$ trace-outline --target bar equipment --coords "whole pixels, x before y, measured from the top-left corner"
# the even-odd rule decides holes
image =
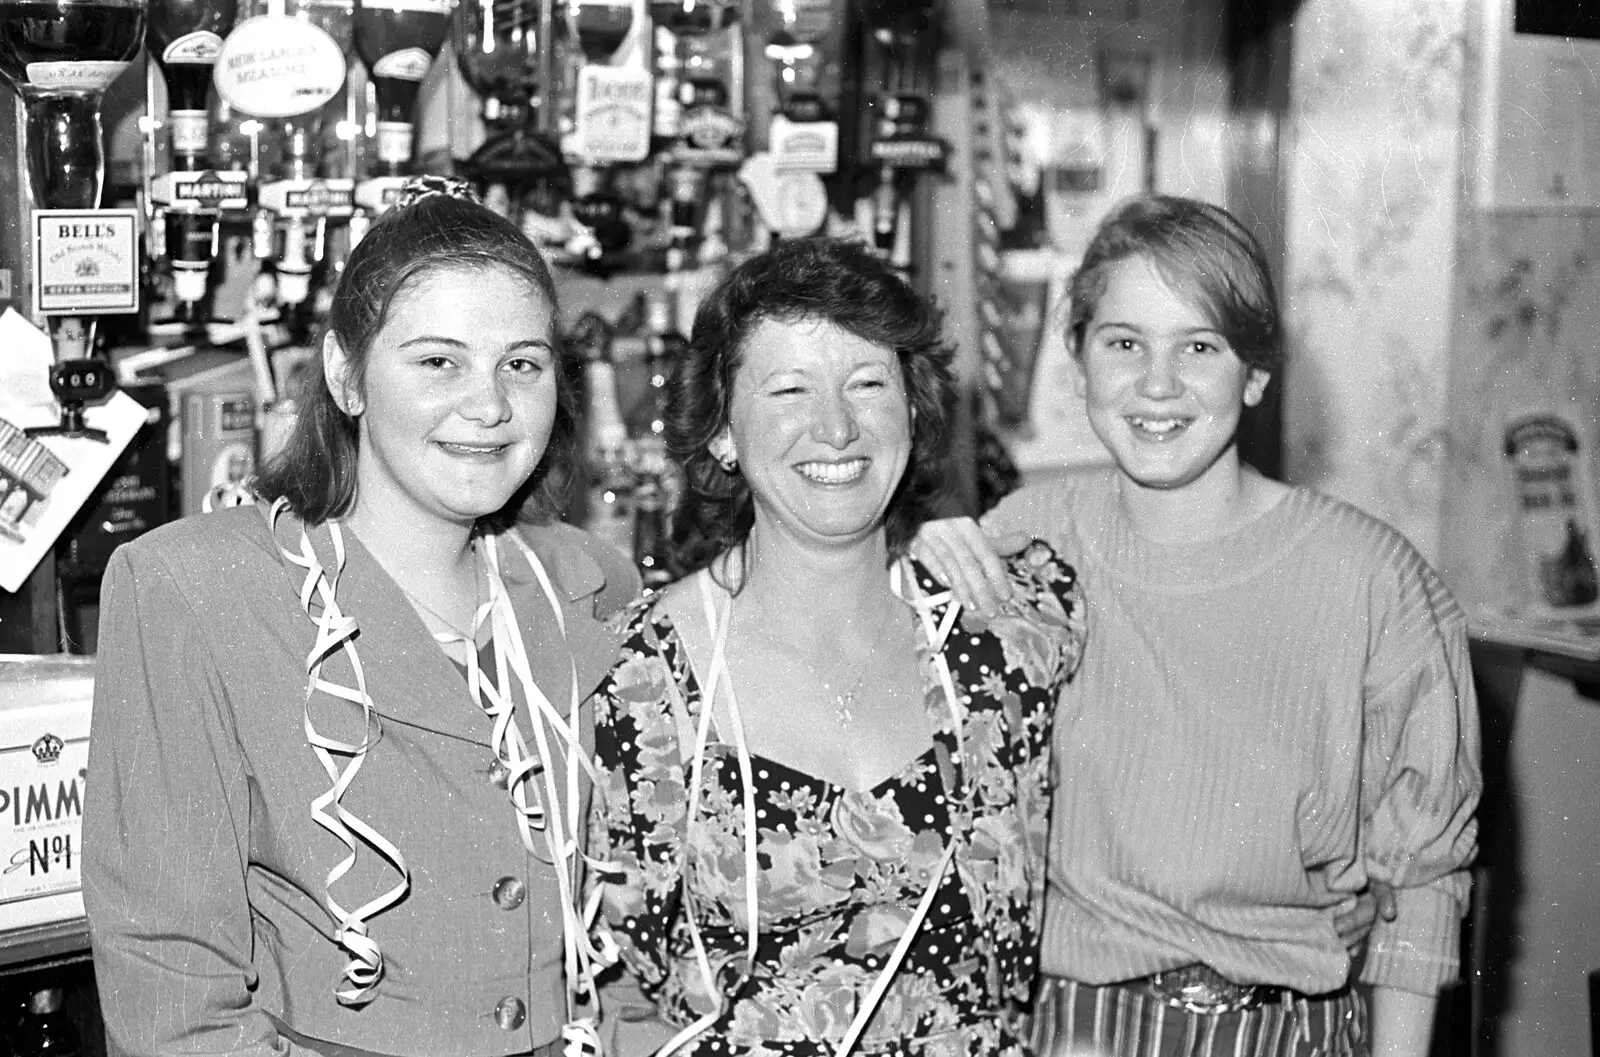
[[[548,227],[538,241],[561,241],[565,231],[553,222],[570,179],[555,133],[556,24],[553,0],[462,0],[454,11],[452,31],[461,76],[482,101],[482,116],[489,133],[485,140],[462,165],[463,173],[486,189],[497,186],[505,192],[508,215],[526,229]]]
[[[631,243],[632,231],[624,215],[622,199],[610,188],[613,167],[643,161],[649,154],[651,142],[651,92],[649,29],[644,0],[569,0],[567,11],[570,35],[578,44],[573,130],[564,143],[564,151],[574,158],[572,214],[583,231],[565,247],[575,264],[603,276],[620,266],[619,256]]]
[[[105,439],[104,433],[85,425],[84,406],[108,397],[115,388],[115,375],[94,349],[95,315],[138,309],[137,216],[133,210],[99,210],[105,166],[100,105],[106,87],[131,63],[144,39],[146,0],[0,0],[0,79],[20,96],[25,107],[28,186],[33,200],[35,315],[47,317],[56,358],[49,385],[60,406],[60,425],[28,432]]]
[[[373,215],[383,212],[393,201],[406,174],[410,171],[414,137],[414,113],[421,84],[442,48],[449,31],[453,0],[361,0],[355,16],[354,31],[355,50],[367,70],[372,90],[376,120],[376,159],[355,191],[356,203]]]
[[[665,266],[670,275],[725,256],[726,246],[718,246],[705,230],[715,177],[734,168],[744,159],[742,99],[743,49],[735,34],[728,31],[739,18],[740,8],[729,0],[650,0],[649,12],[658,30],[666,34],[657,49],[673,53],[668,66],[675,77],[675,137],[667,147],[666,189],[669,241]]]
[[[912,256],[908,225],[903,222],[909,211],[909,192],[919,172],[942,170],[948,151],[946,143],[926,133],[930,112],[926,71],[931,65],[926,54],[934,35],[930,0],[873,0],[862,13],[878,52],[880,93],[874,103],[874,120],[869,157],[879,170],[872,199],[870,230],[876,247],[898,269],[910,271]]]
[[[191,327],[204,324],[195,309],[207,295],[212,262],[218,257],[220,212],[248,207],[247,175],[244,171],[218,172],[211,167],[209,156],[209,96],[216,61],[237,17],[237,0],[150,0],[146,38],[152,67],[147,79],[147,99],[153,100],[155,69],[164,78],[168,103],[167,125],[170,153],[167,172],[156,178],[146,169],[151,258],[167,260],[173,282],[173,292]],[[153,138],[155,130],[152,124],[145,134]]]
[[[256,158],[259,207],[252,219],[254,254],[261,263],[271,262],[276,300],[288,310],[296,310],[309,300],[313,267],[327,259],[329,222],[349,220],[354,208],[353,180],[346,176],[325,176],[321,142],[324,110],[346,84],[347,56],[353,40],[354,0],[245,0],[239,23],[226,40],[216,68],[216,90],[232,108],[261,121],[271,159]]]

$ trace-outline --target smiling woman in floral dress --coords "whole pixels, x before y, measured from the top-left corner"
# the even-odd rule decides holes
[[[696,320],[690,353],[673,386],[667,442],[687,481],[674,532],[691,575],[627,613],[623,657],[598,692],[596,743],[605,806],[596,823],[594,854],[612,858],[615,870],[604,890],[604,918],[632,971],[678,1033],[678,1052],[705,1054],[1025,1054],[1018,1027],[1034,981],[1053,700],[1080,656],[1082,606],[1074,574],[1041,543],[1010,563],[1014,600],[989,620],[974,620],[901,554],[929,507],[940,476],[950,362],[930,306],[859,244],[807,238],[786,243],[737,269],[708,297]]]

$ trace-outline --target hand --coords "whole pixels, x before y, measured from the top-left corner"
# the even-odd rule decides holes
[[[1001,556],[1018,552],[1029,543],[1028,537],[1016,534],[995,538],[987,537],[975,520],[963,517],[931,521],[921,527],[910,549],[911,555],[951,589],[960,604],[985,615],[993,615],[1012,595],[1012,588]]]
[[[1349,909],[1335,913],[1334,928],[1354,960],[1361,955],[1371,929],[1380,918],[1386,922],[1395,921],[1397,914],[1397,906],[1393,887],[1381,881],[1371,881],[1368,887],[1357,894],[1354,903]]]

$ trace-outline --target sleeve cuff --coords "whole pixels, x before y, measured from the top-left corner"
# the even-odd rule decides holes
[[[1398,914],[1394,922],[1379,921],[1371,931],[1359,977],[1362,983],[1432,996],[1459,977],[1461,920],[1465,909],[1465,887],[1459,897],[1447,889],[1459,883],[1454,875],[1430,887],[1396,890]]]

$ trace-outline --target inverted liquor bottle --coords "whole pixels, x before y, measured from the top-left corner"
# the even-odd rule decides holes
[[[377,160],[369,175],[384,177],[403,176],[408,170],[413,148],[415,108],[420,86],[448,37],[452,0],[362,0],[356,13],[354,27],[355,51],[365,66],[374,89],[377,113]]]
[[[553,216],[558,208],[559,190],[569,182],[561,151],[550,132],[554,124],[552,92],[556,62],[554,0],[496,0],[459,3],[453,16],[452,37],[463,79],[482,101],[482,114],[490,134],[464,165],[464,172],[483,185],[501,185],[506,191],[513,220],[524,221],[523,200],[531,195],[536,212]]]
[[[104,176],[103,135],[100,104],[105,90],[136,56],[143,39],[147,4],[141,0],[0,0],[0,79],[21,95],[27,114],[27,151],[30,188],[36,208],[95,208],[99,203]]]
[[[176,297],[181,305],[194,306],[206,296],[211,261],[217,252],[217,209],[223,204],[238,205],[246,193],[242,180],[214,176],[190,178],[180,174],[197,173],[209,169],[209,98],[215,62],[238,14],[236,0],[151,0],[146,34],[148,53],[161,72],[167,88],[170,158],[167,176],[152,183],[152,196],[160,205],[153,220],[161,224]]]
[[[217,66],[216,86],[220,95],[232,108],[261,120],[265,137],[279,148],[258,189],[258,201],[268,212],[259,213],[252,224],[257,257],[275,259],[278,301],[286,307],[306,304],[314,265],[325,258],[329,221],[347,219],[353,211],[353,182],[346,177],[323,178],[322,124],[328,105],[344,88],[352,36],[354,8],[352,0],[243,0],[240,23],[226,41]]]
[[[173,168],[191,171],[204,168],[209,133],[208,102],[214,66],[225,38],[232,28],[237,14],[236,0],[150,0],[147,28],[147,43],[151,59],[158,65],[166,84],[169,108],[168,125]]]
[[[103,132],[100,107],[105,88],[123,72],[142,46],[146,11],[144,0],[21,0],[0,0],[0,79],[21,95],[26,111],[26,146],[29,187],[34,209],[97,209],[104,180]],[[137,307],[137,278],[128,277],[133,304],[112,306],[93,295],[85,302],[76,289],[68,294],[69,309],[45,307],[56,361],[50,373],[50,387],[61,409],[58,427],[29,427],[29,435],[52,433],[104,441],[107,434],[85,422],[85,407],[106,397],[115,389],[115,376],[103,359],[94,356],[97,314]],[[78,264],[90,268],[127,259],[120,239],[100,239],[117,234],[118,219],[75,225],[86,237],[75,239],[83,253]],[[35,275],[36,293],[42,294],[47,280]]]

